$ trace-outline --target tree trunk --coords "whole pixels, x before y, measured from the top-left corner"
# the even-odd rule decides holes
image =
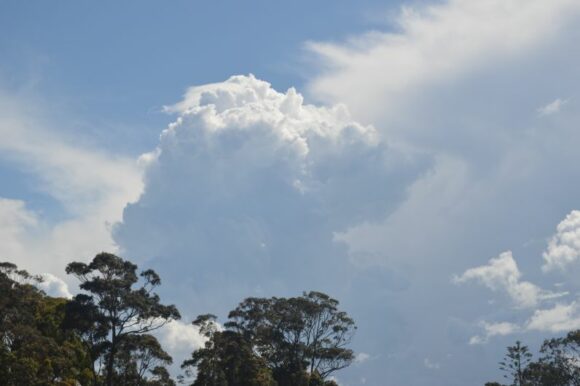
[[[113,382],[114,364],[114,359],[116,352],[117,338],[115,329],[113,329],[112,334],[111,344],[111,348],[108,359],[107,360],[107,368],[106,385],[109,386],[114,386]]]

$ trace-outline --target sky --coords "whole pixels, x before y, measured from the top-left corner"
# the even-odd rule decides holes
[[[189,322],[199,313],[216,313],[223,322],[228,311],[247,296],[294,296],[309,290],[327,291],[357,322],[358,330],[352,346],[358,356],[353,366],[336,374],[341,386],[466,386],[502,379],[497,364],[507,346],[520,339],[536,351],[543,339],[580,328],[580,241],[580,27],[580,3],[576,0],[306,1],[282,2],[252,1],[32,1],[0,0],[0,258],[45,277],[43,288],[52,295],[72,296],[77,284],[63,272],[68,261],[88,261],[99,251],[114,252],[162,275],[161,298],[178,306],[184,318],[159,332],[161,340],[179,362],[203,341]]]

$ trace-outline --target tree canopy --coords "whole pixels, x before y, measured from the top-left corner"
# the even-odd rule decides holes
[[[546,339],[540,350],[540,356],[536,361],[532,360],[532,355],[526,346],[521,345],[519,341],[514,345],[507,348],[506,356],[500,364],[500,369],[506,373],[505,378],[510,382],[508,386],[580,386],[580,330],[570,331],[565,337]],[[490,382],[485,386],[505,386],[495,382]]]
[[[114,254],[100,253],[87,263],[73,262],[67,265],[66,272],[79,280],[79,289],[72,299],[51,297],[38,288],[41,277],[32,275],[11,263],[0,263],[0,384],[8,386],[113,386],[176,386],[168,367],[174,361],[155,336],[155,331],[169,322],[181,318],[176,306],[163,304],[155,291],[161,284],[161,278],[151,269],[139,271],[136,265]],[[348,347],[356,329],[355,323],[345,312],[340,310],[338,301],[321,292],[309,292],[297,297],[247,298],[231,311],[226,324],[220,325],[214,315],[202,314],[192,322],[206,339],[204,346],[196,350],[182,364],[185,373],[179,382],[199,386],[337,386],[330,375],[352,364],[354,352]]]
[[[180,314],[175,306],[161,304],[159,296],[153,290],[162,283],[159,277],[153,270],[146,270],[137,275],[137,265],[112,254],[100,252],[90,263],[72,262],[66,268],[66,272],[75,276],[81,281],[80,288],[87,293],[76,295],[68,308],[70,325],[68,325],[87,338],[86,342],[92,354],[94,374],[104,375],[106,385],[127,384],[129,375],[139,384],[147,381],[146,374],[158,368],[157,364],[166,365],[172,362],[171,357],[163,350],[154,336],[148,334],[172,320],[180,319]]]
[[[79,337],[61,328],[65,313],[66,299],[50,298],[33,285],[40,282],[40,278],[31,275],[10,263],[0,263],[0,378],[2,385],[10,386],[63,385],[89,384],[92,379],[89,357]]]
[[[202,315],[194,321],[209,339],[205,347],[194,352],[191,359],[183,363],[184,368],[195,366],[198,371],[198,379],[192,384],[196,386],[231,385],[273,385],[284,386],[331,385],[332,381],[327,380],[331,374],[351,364],[354,358],[353,351],[347,347],[356,329],[355,323],[345,312],[338,309],[339,302],[325,294],[318,292],[308,292],[299,297],[285,298],[249,298],[240,303],[238,307],[229,313],[229,320],[224,325],[225,329],[220,331],[217,326],[213,315]],[[231,377],[238,379],[241,383],[231,383]],[[201,381],[200,374],[207,380]],[[232,346],[237,348],[231,351]]]
[[[161,284],[161,278],[151,269],[139,271],[136,265],[113,254],[99,253],[89,263],[71,262],[65,270],[79,280],[79,292],[71,299],[51,297],[37,287],[43,278],[32,275],[9,262],[0,262],[0,385],[5,386],[176,386],[168,368],[174,361],[155,336],[155,331],[169,322],[181,318],[176,306],[163,304],[155,291]],[[337,386],[332,375],[354,362],[354,352],[349,347],[356,330],[355,321],[340,307],[337,300],[321,292],[310,291],[295,297],[247,298],[228,314],[228,319],[221,325],[213,314],[201,314],[192,323],[205,339],[204,345],[198,348],[180,365],[185,373],[178,377],[179,383],[195,386]],[[580,330],[574,330],[563,336],[545,340],[536,359],[527,346],[518,341],[508,348],[499,366],[507,383],[489,382],[484,386],[580,386]]]

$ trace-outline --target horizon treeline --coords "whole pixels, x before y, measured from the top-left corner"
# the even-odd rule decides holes
[[[203,346],[193,350],[189,358],[179,358],[182,372],[174,378],[167,368],[175,362],[152,333],[171,321],[181,319],[180,313],[174,305],[164,305],[154,290],[161,285],[161,278],[150,268],[139,272],[136,265],[113,254],[99,253],[90,263],[70,262],[65,271],[78,279],[80,292],[71,299],[49,296],[36,286],[43,280],[8,262],[0,262],[0,386],[114,386],[174,386],[178,384],[197,386],[338,386],[331,375],[351,364],[355,357],[349,345],[356,330],[355,321],[345,312],[340,310],[338,301],[323,293],[311,291],[296,297],[247,298],[229,313],[227,322],[219,325],[214,314],[200,314],[192,323],[206,340]],[[499,366],[507,383],[489,382],[484,386],[580,386],[580,330],[575,330],[562,337],[545,340],[535,361],[528,347],[517,341],[507,351]]]
[[[345,312],[340,310],[338,301],[321,292],[306,292],[300,297],[247,298],[229,313],[227,321],[221,326],[213,314],[202,314],[192,322],[206,339],[204,346],[194,350],[188,358],[172,358],[164,349],[153,333],[168,323],[181,318],[177,307],[163,303],[155,291],[162,281],[156,272],[150,269],[139,271],[136,265],[113,254],[99,253],[90,263],[70,262],[65,271],[78,279],[80,292],[71,299],[49,296],[36,286],[43,278],[31,274],[9,262],[0,262],[0,386],[111,386],[115,385],[140,386],[172,386],[178,384],[198,386],[338,386],[331,378],[335,372],[349,366],[355,357],[349,345],[356,329],[355,321]],[[182,373],[174,379],[168,369],[174,360],[181,360]]]
[[[545,339],[539,351],[539,356],[536,361],[529,348],[517,340],[514,345],[507,347],[507,351],[504,357],[499,363],[499,368],[504,374],[504,378],[510,383],[504,384],[497,382],[488,382],[484,386],[580,386],[580,330],[569,331],[564,337]]]

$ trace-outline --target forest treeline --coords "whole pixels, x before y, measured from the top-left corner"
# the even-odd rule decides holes
[[[356,328],[354,320],[338,308],[339,302],[323,293],[311,292],[293,298],[247,298],[229,313],[227,321],[220,325],[213,314],[202,314],[192,322],[206,339],[204,346],[193,350],[189,358],[180,358],[181,374],[174,379],[168,369],[173,360],[154,335],[154,331],[174,320],[180,319],[180,313],[174,305],[164,305],[155,290],[162,282],[154,270],[139,271],[136,265],[112,254],[100,253],[88,264],[73,261],[66,268],[66,273],[78,278],[79,293],[71,299],[51,297],[38,288],[41,279],[8,262],[0,263],[0,386],[110,386],[115,385],[138,386],[169,386],[180,384],[199,386],[338,386],[332,379],[332,374],[350,365],[354,359],[354,352],[348,347]],[[580,331],[573,331],[562,337],[545,340],[536,360],[527,346],[518,342],[507,348],[507,352],[499,364],[507,383],[489,382],[484,386],[580,386]]]
[[[174,305],[164,305],[155,291],[162,281],[154,270],[139,271],[136,265],[113,254],[100,253],[89,263],[71,262],[65,271],[79,280],[79,292],[71,299],[50,297],[36,286],[42,279],[27,272],[8,262],[0,263],[0,385],[5,386],[86,386],[170,386],[178,383],[199,386],[336,386],[331,374],[350,365],[354,359],[353,351],[348,347],[356,328],[354,320],[338,308],[339,302],[323,293],[311,292],[293,298],[247,298],[229,313],[227,322],[219,325],[214,315],[202,314],[192,322],[206,339],[204,346],[194,350],[189,358],[180,358],[182,373],[174,380],[168,369],[173,360],[154,335],[154,331],[174,320],[180,319],[180,313]]]
[[[504,384],[497,382],[488,382],[484,386],[580,386],[580,330],[570,331],[565,337],[554,338],[545,340],[540,349],[538,358],[534,360],[533,355],[527,346],[518,341],[513,345],[508,347],[503,360],[499,362],[499,369],[504,373],[504,377],[508,383]]]

